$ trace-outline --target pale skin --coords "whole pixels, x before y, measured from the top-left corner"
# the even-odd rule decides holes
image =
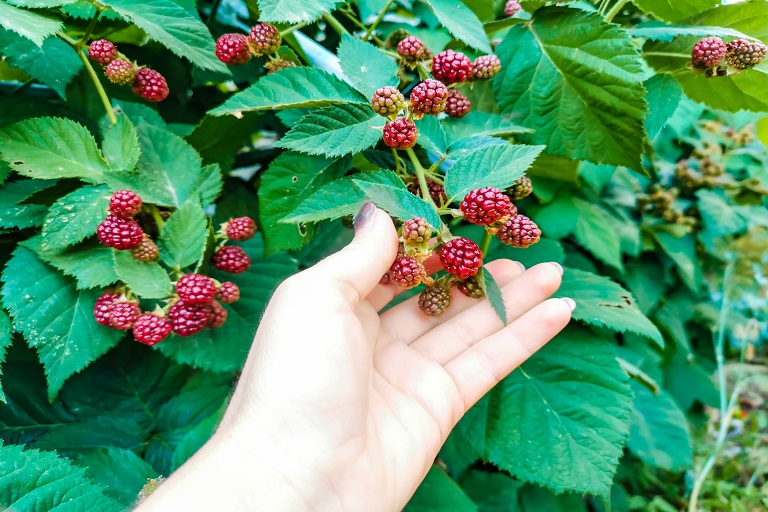
[[[394,512],[402,509],[430,468],[453,426],[476,401],[565,327],[575,306],[573,300],[548,298],[559,288],[563,268],[555,263],[542,263],[527,270],[511,260],[494,260],[487,267],[503,291],[509,323],[505,328],[486,300],[469,299],[453,288],[451,306],[440,318],[427,317],[418,308],[415,297],[380,314],[400,289],[379,281],[396,256],[398,242],[396,230],[387,214],[369,204],[355,218],[355,239],[341,251],[285,281],[276,292],[265,313],[224,420],[211,440],[140,505],[138,511],[339,511]],[[439,263],[428,262],[428,270],[437,271]]]

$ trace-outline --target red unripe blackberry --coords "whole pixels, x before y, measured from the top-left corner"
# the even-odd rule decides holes
[[[143,231],[141,227],[135,220],[122,218],[115,215],[108,215],[104,221],[97,226],[97,235],[99,239],[104,245],[120,250],[129,250],[138,246],[143,241]]]
[[[115,302],[120,299],[121,295],[112,291],[108,291],[98,297],[94,306],[94,317],[97,323],[103,325],[109,325],[109,316],[110,318],[109,310],[111,305]]]
[[[457,118],[462,118],[468,113],[471,106],[470,100],[463,94],[455,90],[451,90],[446,101],[445,111],[449,116]]]
[[[131,250],[132,256],[136,259],[143,262],[151,262],[156,260],[159,255],[159,249],[155,242],[145,233],[144,233],[142,242],[136,247]]]
[[[222,271],[237,274],[244,272],[249,268],[251,262],[250,258],[241,247],[235,246],[224,246],[217,250],[212,259],[214,267]]]
[[[276,52],[281,45],[282,39],[280,34],[276,27],[265,23],[261,23],[252,27],[248,37],[248,42],[253,53],[258,56],[268,55]]]
[[[390,86],[385,86],[375,91],[372,101],[372,109],[377,113],[385,117],[396,117],[401,110],[405,107],[405,98],[401,92],[396,87]]]
[[[451,300],[451,293],[440,285],[431,286],[425,287],[419,296],[418,303],[421,310],[426,314],[435,317],[439,316],[450,306]]]
[[[719,37],[707,37],[697,42],[692,51],[692,63],[694,68],[698,68],[705,69],[717,66],[726,57],[726,45]]]
[[[445,193],[444,186],[437,182],[429,178],[426,178],[427,186],[429,190],[429,195],[438,207],[443,204],[446,204],[448,199]],[[408,181],[407,185],[408,191],[415,195],[421,196],[420,184],[415,176],[410,180]]]
[[[505,5],[504,12],[505,17],[511,17],[521,10],[521,6],[517,0],[508,0]]]
[[[91,59],[104,66],[113,61],[118,55],[116,47],[113,43],[104,39],[100,39],[92,42],[89,46],[88,54]]]
[[[134,93],[152,102],[160,102],[167,98],[169,91],[167,83],[163,76],[157,71],[147,68],[142,68],[137,71],[132,84],[132,89]]]
[[[499,189],[492,187],[484,187],[484,188],[472,190],[466,195],[460,206],[461,210],[468,221],[474,224],[483,225],[488,225],[495,222],[504,216],[510,214],[514,207],[509,198]]]
[[[167,337],[172,330],[171,322],[165,317],[149,313],[144,313],[137,318],[134,324],[133,331],[134,338],[139,342],[151,346],[155,345]]]
[[[186,274],[181,277],[176,284],[176,293],[183,302],[190,305],[197,304],[211,304],[216,294],[216,289],[214,281],[210,277],[200,274]]]
[[[136,320],[141,312],[138,304],[134,302],[118,300],[112,303],[109,308],[109,326],[116,329],[123,330],[127,330],[133,327]]]
[[[541,231],[535,223],[526,216],[518,214],[510,217],[500,228],[496,235],[502,243],[518,248],[526,248],[538,242],[541,236]]]
[[[240,296],[240,291],[238,286],[231,282],[227,281],[222,283],[217,290],[215,298],[221,302],[225,304],[231,304],[239,300]]]
[[[208,320],[208,327],[215,328],[219,328],[225,323],[228,313],[228,311],[216,301],[213,301],[209,315]]]
[[[399,42],[397,48],[397,52],[404,61],[411,64],[414,64],[425,58],[428,52],[422,40],[414,36],[409,36]]]
[[[123,59],[118,58],[109,63],[104,70],[105,76],[113,83],[120,85],[126,85],[132,82],[135,77],[137,71],[136,67],[133,63]]]
[[[422,82],[412,89],[410,96],[411,110],[419,117],[427,114],[436,115],[444,110],[448,96],[448,91],[445,85],[437,80],[431,79],[427,79]]]
[[[439,255],[440,262],[445,270],[452,275],[465,279],[476,274],[482,266],[482,252],[477,244],[467,238],[459,237],[451,240],[445,243],[441,249]]]
[[[173,332],[183,337],[187,337],[200,331],[207,326],[211,309],[211,305],[195,305],[187,304],[180,300],[173,304],[168,311],[168,317],[171,322]]]
[[[522,176],[516,180],[514,184],[506,190],[507,195],[509,196],[512,201],[517,201],[522,199],[526,197],[531,194],[533,189],[531,180],[526,176]]]
[[[247,37],[242,34],[224,34],[217,39],[215,47],[215,53],[218,59],[225,64],[233,66],[246,64],[251,58],[251,53]]]
[[[432,230],[427,220],[423,218],[416,217],[404,221],[402,228],[402,236],[404,241],[414,243],[421,243],[429,240],[431,236]]]
[[[267,62],[264,66],[264,68],[267,69],[267,74],[270,74],[286,68],[292,67],[296,67],[298,65],[291,61],[284,59],[274,59]]]
[[[456,282],[456,286],[459,291],[464,295],[470,298],[480,299],[485,296],[485,292],[478,281],[476,276],[472,276],[464,280],[460,280]]]
[[[434,57],[432,65],[432,73],[435,78],[445,83],[453,83],[462,82],[468,79],[472,73],[472,64],[469,58],[461,52],[456,52],[452,50],[445,50]]]
[[[751,68],[763,61],[768,53],[768,48],[760,42],[751,42],[741,39],[727,43],[726,47],[727,51],[726,58],[729,66],[739,71]]]
[[[415,258],[409,257],[398,257],[393,263],[388,272],[391,282],[403,288],[411,288],[420,284],[425,274],[423,267]]]
[[[240,217],[231,219],[226,224],[225,230],[226,232],[227,238],[231,240],[242,241],[248,240],[254,236],[257,229],[257,226],[254,220],[249,217]]]
[[[119,190],[112,194],[110,200],[109,209],[112,214],[124,218],[129,218],[134,216],[139,213],[142,207],[142,200],[136,193],[130,190]]]
[[[383,133],[383,139],[386,145],[398,149],[405,149],[413,147],[416,143],[418,133],[415,124],[410,120],[401,117],[389,122],[384,126]]]
[[[472,78],[475,80],[480,80],[489,79],[496,75],[501,69],[501,64],[499,58],[495,55],[484,55],[479,57],[474,61],[472,69]]]

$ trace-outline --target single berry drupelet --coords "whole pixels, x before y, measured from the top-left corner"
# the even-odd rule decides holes
[[[531,180],[526,176],[522,176],[516,180],[514,184],[506,190],[507,195],[509,195],[510,199],[514,201],[520,200],[526,197],[531,194],[533,189]]]
[[[739,71],[750,69],[765,59],[768,52],[768,48],[760,42],[751,42],[741,39],[727,43],[726,47],[727,49],[726,59],[729,66]]]
[[[433,286],[427,287],[420,293],[418,301],[419,307],[425,314],[435,317],[440,316],[450,306],[451,300],[451,293],[440,285],[435,285]]]
[[[409,36],[399,42],[397,46],[397,53],[406,63],[415,64],[419,61],[424,59],[428,53],[428,52],[422,40],[414,36]]]
[[[472,74],[472,64],[469,58],[465,54],[451,50],[445,50],[434,57],[432,65],[432,73],[435,78],[445,83],[453,83],[462,82],[468,79]]]
[[[170,321],[165,317],[150,313],[144,313],[137,318],[134,324],[133,331],[134,338],[139,342],[151,346],[155,345],[166,338],[172,332],[172,326]]]
[[[508,0],[505,5],[504,12],[505,17],[511,17],[518,13],[522,8],[518,0]]]
[[[214,301],[211,305],[211,310],[209,314],[208,323],[208,327],[215,328],[220,328],[225,323],[228,313],[228,311],[224,308],[218,302]]]
[[[463,94],[455,90],[451,90],[446,101],[445,111],[449,116],[457,118],[462,118],[468,113],[471,106],[470,100]]]
[[[143,240],[143,229],[135,220],[122,218],[115,215],[108,215],[106,219],[100,223],[97,229],[97,235],[99,239],[104,245],[120,250],[129,250],[138,246]]]
[[[264,65],[264,68],[267,69],[267,73],[269,74],[291,67],[296,67],[297,64],[289,60],[279,58],[271,60]]]
[[[221,302],[225,304],[231,304],[239,300],[240,296],[240,291],[238,286],[231,282],[228,281],[221,283],[221,285],[217,290],[215,298]]]
[[[445,243],[441,249],[439,255],[440,262],[445,270],[449,273],[460,278],[465,279],[476,274],[482,266],[482,253],[478,245],[467,238],[462,237],[451,240]]]
[[[131,250],[132,256],[137,260],[144,262],[151,262],[157,260],[159,253],[159,249],[156,243],[145,233],[144,233],[142,242],[136,247]]]
[[[211,304],[216,294],[216,289],[214,281],[210,277],[199,274],[187,274],[182,276],[176,284],[176,293],[183,302],[187,304]]]
[[[203,305],[187,304],[180,300],[173,304],[168,311],[168,317],[171,322],[173,332],[183,337],[187,337],[200,331],[207,326],[211,309],[210,305]]]
[[[127,330],[132,328],[141,311],[138,304],[130,301],[119,300],[112,303],[109,308],[109,326],[116,329],[123,330]]]
[[[136,94],[151,102],[159,102],[165,100],[170,92],[165,78],[157,71],[147,68],[142,68],[137,71],[132,84],[132,91]]]
[[[226,232],[227,238],[231,240],[242,241],[249,240],[254,236],[257,229],[257,226],[255,222],[252,218],[245,216],[247,217],[242,217],[230,219],[226,224]]]
[[[402,236],[404,241],[414,243],[421,243],[429,240],[431,236],[432,230],[426,219],[418,217],[414,217],[405,221],[402,226]]]
[[[396,117],[402,110],[405,106],[405,98],[401,92],[394,86],[385,86],[375,91],[371,104],[373,109],[376,113],[385,117]]]
[[[425,178],[431,199],[439,206],[443,204],[446,204],[448,199],[445,193],[444,186],[437,182],[429,178]],[[421,196],[420,185],[416,176],[414,176],[407,182],[407,188],[413,195]]]
[[[441,112],[445,109],[448,92],[447,88],[442,82],[432,79],[426,79],[411,90],[410,99],[411,108],[415,115],[419,117],[426,115],[435,115]]]
[[[265,23],[261,23],[252,27],[248,37],[248,42],[253,53],[258,56],[268,55],[276,52],[281,45],[282,39],[280,34],[276,27]]]
[[[495,55],[484,55],[477,58],[472,65],[472,78],[475,80],[485,80],[494,77],[501,69],[501,64],[499,58]]]
[[[485,293],[478,280],[477,281],[477,276],[472,276],[464,280],[460,280],[456,282],[456,286],[459,291],[466,296],[470,298],[478,299],[484,297]]]
[[[484,188],[472,190],[465,196],[460,206],[462,212],[467,220],[473,224],[482,225],[488,225],[511,213],[514,207],[509,198],[499,189],[492,187],[484,187]]]
[[[425,271],[422,266],[415,258],[409,257],[398,257],[391,266],[388,272],[391,282],[403,288],[412,288],[420,284],[424,276]]]
[[[105,76],[113,83],[120,85],[126,85],[131,83],[135,77],[137,71],[136,67],[133,63],[123,59],[115,59],[106,66],[104,70]]]
[[[242,34],[235,34],[224,34],[217,39],[215,47],[215,54],[220,61],[228,65],[233,66],[247,64],[250,60],[252,55],[249,46],[248,37]]]
[[[112,214],[122,218],[129,218],[134,216],[139,213],[142,207],[142,200],[136,193],[130,190],[119,190],[112,194],[110,200],[109,209]]]
[[[241,247],[235,246],[224,246],[217,250],[212,259],[214,267],[225,272],[237,274],[244,272],[249,268],[251,262],[250,258]]]
[[[109,325],[109,320],[110,316],[109,309],[112,304],[120,299],[121,295],[112,291],[107,291],[98,297],[95,303],[94,310],[94,317],[97,323],[103,325]]]
[[[535,223],[526,216],[518,214],[510,217],[500,228],[496,235],[502,243],[518,248],[526,248],[538,242],[541,236],[541,231]]]
[[[712,68],[720,64],[726,55],[726,45],[719,37],[707,37],[697,42],[692,51],[692,63],[694,68],[705,69]]]
[[[100,39],[92,42],[89,46],[88,54],[90,58],[103,66],[105,66],[118,57],[118,52],[116,46],[111,42],[104,39]]]
[[[384,126],[383,133],[383,139],[386,145],[398,149],[405,149],[413,147],[416,143],[418,133],[415,125],[412,121],[405,118],[398,118],[389,122]]]

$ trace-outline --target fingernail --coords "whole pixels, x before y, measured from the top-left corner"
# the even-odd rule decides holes
[[[548,262],[557,268],[561,276],[562,275],[564,274],[564,270],[562,266],[559,263],[555,262]]]
[[[576,305],[576,304],[574,300],[570,298],[564,297],[562,298],[561,298],[568,306],[571,312],[575,311]]]
[[[362,229],[368,224],[374,213],[376,209],[375,205],[371,202],[366,202],[361,208],[354,218],[353,224],[355,233],[359,232]]]
[[[521,272],[525,272],[526,268],[525,265],[518,261],[515,261],[515,262],[519,267],[521,271]]]

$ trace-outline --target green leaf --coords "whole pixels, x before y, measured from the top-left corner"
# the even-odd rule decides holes
[[[173,286],[167,273],[159,264],[152,262],[143,262],[135,259],[129,251],[119,251],[115,250],[113,255],[117,274],[124,283],[136,294],[142,298],[147,299],[153,298],[162,299],[172,296]]]
[[[631,433],[627,445],[629,450],[649,465],[672,471],[680,471],[691,468],[693,464],[692,440],[685,414],[666,391],[661,391],[657,396],[640,384],[631,382],[632,390],[635,396],[635,405],[632,417]]]
[[[465,415],[456,428],[485,460],[510,473],[518,479],[546,486],[558,493],[569,490],[607,497],[629,427],[632,398],[627,378],[618,363],[610,343],[582,328],[571,327],[561,333],[498,385]]]
[[[10,319],[8,315],[4,310],[0,310],[0,378],[3,374],[1,364],[5,363],[7,350],[11,345],[13,341],[12,327]],[[5,393],[4,393],[1,380],[0,383],[0,402],[5,403],[7,402]]]
[[[507,318],[506,309],[502,293],[498,285],[490,272],[485,271],[484,267],[479,279],[481,282],[487,298],[499,318],[506,327],[507,323]]]
[[[448,150],[449,142],[448,136],[444,128],[445,121],[441,121],[435,116],[425,116],[420,120],[416,120],[415,123],[418,133],[417,143],[425,149],[429,151],[433,151],[442,155],[446,154]]]
[[[437,466],[432,466],[426,477],[402,512],[437,512],[441,511],[462,512],[478,512],[477,506],[453,479]]]
[[[16,33],[34,42],[37,46],[41,46],[45,38],[52,35],[63,28],[60,21],[51,19],[33,12],[13,7],[3,2],[0,5],[0,26]]]
[[[234,95],[220,106],[210,111],[210,115],[218,116],[230,114],[239,117],[243,112],[269,110],[279,110],[287,108],[316,108],[345,103],[367,103],[366,99],[346,83],[326,71],[313,67],[291,67],[265,76],[247,89]]]
[[[173,452],[172,461],[172,465],[174,470],[178,468],[200,449],[212,436],[220,422],[226,408],[225,406],[210,416],[201,421],[194,427],[188,431],[180,441]]]
[[[662,346],[664,343],[661,334],[653,323],[641,313],[632,294],[613,281],[606,277],[571,268],[567,268],[564,273],[561,286],[554,296],[571,298],[576,302],[577,307],[573,314],[573,318],[588,324],[620,332],[630,332],[646,336]]]
[[[527,268],[529,268],[539,263],[548,262],[555,262],[563,264],[565,260],[565,253],[563,247],[559,242],[546,238],[542,238],[539,242],[525,249],[516,248],[502,244],[496,240],[492,240],[491,247],[488,254],[495,259],[505,258],[520,262]]]
[[[87,510],[91,512],[116,512],[124,509],[117,502],[106,496],[102,487],[93,483],[85,477],[85,469],[74,465],[69,460],[60,457],[54,452],[43,452],[36,450],[25,450],[20,446],[0,446],[0,502],[10,510],[25,511],[74,510]]]
[[[98,225],[106,218],[110,195],[107,186],[85,186],[59,199],[52,205],[43,225],[41,250],[45,252],[59,250],[75,244],[94,234]]]
[[[652,233],[662,249],[672,260],[676,266],[684,284],[693,291],[696,291],[702,281],[702,269],[698,259],[696,248],[696,242],[693,235],[688,234],[680,239],[665,231],[655,229]]]
[[[215,57],[215,43],[207,27],[195,16],[171,0],[150,0],[139,2],[132,0],[108,0],[104,3],[145,31],[151,39],[158,42],[172,51],[177,56],[188,59],[195,65],[203,69],[229,74],[225,65]]]
[[[171,268],[179,270],[196,262],[200,259],[206,248],[208,233],[208,221],[204,212],[198,203],[187,202],[176,211],[162,228],[158,242],[161,260]]]
[[[37,349],[41,361],[45,367],[48,383],[48,394],[51,399],[57,394],[66,379],[84,368],[116,344],[122,336],[122,331],[109,329],[96,323],[93,318],[93,310],[97,293],[89,290],[78,291],[74,279],[61,275],[49,266],[40,261],[30,249],[20,245],[14,252],[1,277],[5,285],[2,290],[4,304],[13,318],[15,328],[24,333],[29,345]]]
[[[341,0],[258,0],[259,8],[261,12],[260,21],[275,22],[295,23],[312,21],[320,17],[324,12],[329,13],[334,10]]]
[[[451,201],[462,198],[471,190],[483,187],[495,187],[503,190],[513,184],[515,180],[521,177],[545,147],[505,144],[500,145],[487,146],[459,157],[451,168],[446,172],[445,181],[445,190]]]
[[[265,248],[267,253],[299,248],[306,244],[311,238],[314,232],[314,226],[309,225],[302,228],[295,225],[278,222],[305,200],[308,196],[330,182],[342,176],[351,165],[350,159],[334,160],[319,156],[310,156],[289,152],[285,152],[272,161],[263,176],[258,193],[260,207],[259,212],[260,225],[265,239]]]
[[[130,450],[110,446],[97,448],[74,455],[74,463],[86,469],[86,476],[96,483],[105,486],[104,494],[117,500],[126,506],[131,506],[148,479],[157,478],[158,474],[140,457]]]
[[[0,228],[24,228],[41,225],[48,211],[48,206],[37,204],[21,204],[36,193],[56,185],[56,181],[40,181],[23,179],[6,184],[0,188]]]
[[[649,106],[649,114],[645,121],[648,134],[651,139],[655,138],[661,131],[669,119],[674,113],[678,106],[683,94],[682,88],[677,81],[671,75],[665,74],[655,75],[645,82],[645,86],[647,90],[646,100]]]
[[[68,275],[74,277],[77,281],[77,289],[103,288],[119,280],[116,270],[113,255],[113,250],[101,244],[82,244],[60,252],[47,251],[39,254],[41,259]]]
[[[384,125],[385,119],[374,112],[368,105],[350,104],[343,104],[313,111],[299,121],[275,146],[314,155],[324,155],[330,157],[337,157],[349,154],[358,153],[375,145],[381,138],[381,129]]]
[[[32,8],[49,8],[62,6],[70,4],[77,2],[77,0],[7,0],[7,3],[17,6],[21,7]]]
[[[533,132],[533,130],[513,123],[504,116],[492,113],[474,111],[470,111],[467,115],[460,119],[448,117],[441,122],[452,143],[461,139],[484,135],[488,136],[501,135],[509,135],[527,133]]]
[[[459,481],[460,485],[475,503],[477,503],[481,512],[517,512],[518,492],[525,484],[502,472],[487,472],[475,469],[471,469],[463,473]],[[540,509],[549,512],[553,512],[549,509]]]
[[[441,225],[440,218],[433,206],[421,198],[409,192],[402,181],[395,186],[389,184],[373,183],[357,179],[353,179],[354,184],[361,189],[368,199],[392,216],[404,220],[416,217],[423,217],[435,229],[439,230]]]
[[[89,181],[100,182],[109,168],[108,164],[101,154],[93,137],[86,128],[72,120],[58,118],[43,117],[25,120],[0,129],[0,153],[13,169],[22,175],[37,179],[80,178]]]
[[[736,30],[715,26],[698,26],[670,25],[654,20],[639,25],[628,30],[628,33],[635,38],[640,38],[663,41],[671,41],[676,38],[682,36],[694,36],[702,38],[707,36],[730,37],[749,39],[756,39]],[[693,13],[698,13],[702,11],[698,10]],[[715,0],[715,3],[720,3]]]
[[[645,91],[642,85],[643,71],[637,50],[624,30],[615,24],[605,23],[599,15],[565,7],[545,7],[537,10],[531,23],[512,27],[497,50],[502,66],[501,72],[493,79],[493,85],[501,112],[521,114],[517,120],[526,127],[534,129],[536,133],[522,138],[536,144],[545,144],[549,153],[600,163],[620,165],[639,171],[644,137],[643,120],[646,114]]]
[[[575,238],[582,247],[589,251],[597,258],[607,264],[619,270],[623,268],[619,236],[610,221],[608,214],[597,204],[580,199],[574,197],[573,202],[578,212],[578,217],[575,228]]]
[[[17,35],[12,32],[0,29],[0,45],[3,49],[4,59],[10,65],[20,69],[30,76],[50,87],[62,98],[66,98],[66,87],[71,81],[82,69],[83,65],[75,50],[63,41],[55,37],[48,38],[40,45]],[[0,12],[3,7],[0,3]]]
[[[223,185],[223,181],[221,171],[219,164],[210,164],[202,167],[202,175],[199,190],[202,205],[205,207],[214,203],[221,193]]]
[[[366,98],[372,99],[376,90],[387,85],[397,87],[400,82],[398,75],[398,64],[393,58],[380,51],[376,46],[346,34],[341,37],[341,43],[338,50],[338,54],[342,71],[356,89]]]
[[[482,24],[475,14],[464,3],[459,0],[425,0],[432,10],[442,25],[457,39],[465,43],[469,46],[484,53],[493,53]]]
[[[652,14],[657,18],[664,21],[675,22],[692,15],[700,13],[710,8],[720,4],[721,0],[633,0],[633,3],[645,13]],[[710,34],[704,34],[703,37]]]
[[[105,131],[102,147],[106,160],[115,171],[131,171],[135,168],[140,156],[141,152],[139,145],[138,134],[133,124],[126,115],[119,115],[117,124],[109,126]]]

